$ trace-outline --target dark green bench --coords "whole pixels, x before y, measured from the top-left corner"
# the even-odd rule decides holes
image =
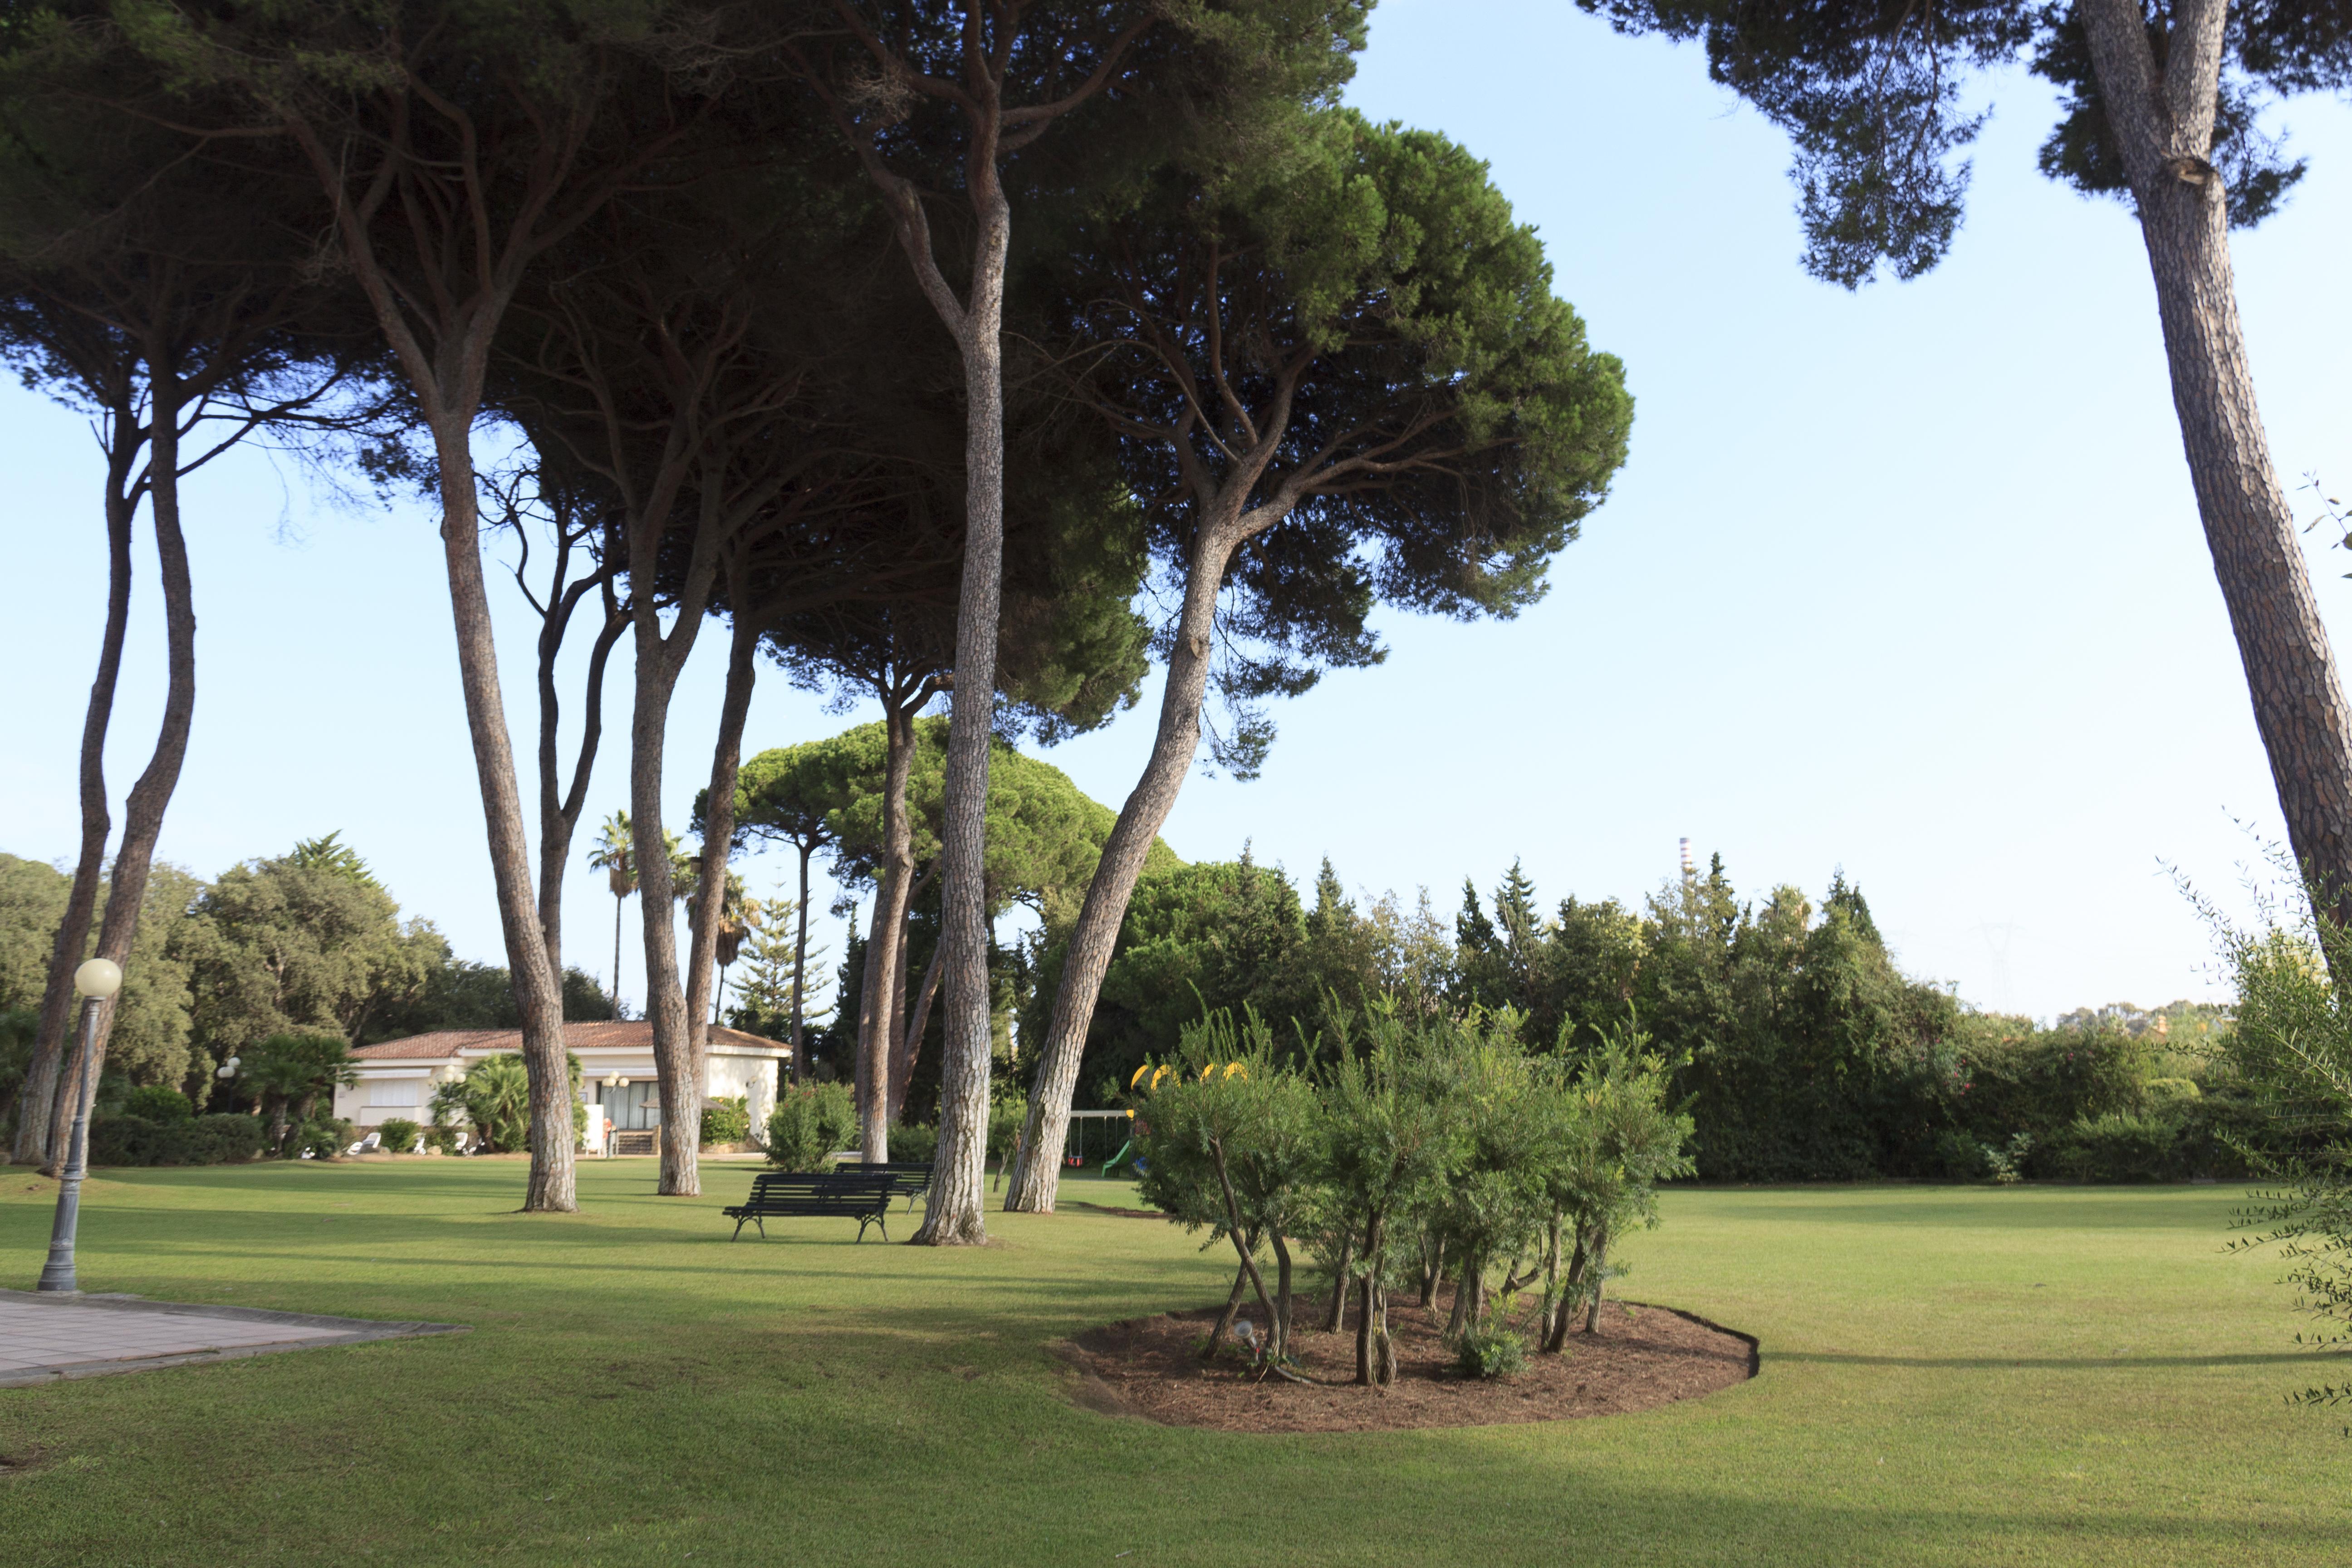
[[[887,1209],[898,1190],[898,1179],[887,1172],[855,1166],[828,1173],[773,1173],[755,1176],[750,1194],[744,1204],[725,1207],[723,1215],[737,1221],[731,1239],[739,1239],[742,1223],[755,1223],[764,1239],[764,1217],[857,1217],[859,1243],[868,1224],[880,1226],[887,1242]]]
[[[893,1180],[893,1198],[903,1194],[907,1198],[907,1208],[910,1211],[916,1199],[926,1194],[931,1180],[932,1167],[929,1163],[898,1163],[894,1162],[873,1164],[845,1165],[839,1168],[844,1172],[887,1173]]]

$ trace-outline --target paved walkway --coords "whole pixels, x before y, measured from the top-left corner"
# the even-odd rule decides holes
[[[467,1331],[467,1325],[412,1321],[392,1322],[220,1306],[198,1306],[115,1295],[73,1296],[0,1289],[0,1387],[341,1344]]]

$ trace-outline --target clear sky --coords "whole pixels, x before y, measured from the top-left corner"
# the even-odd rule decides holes
[[[1384,0],[1351,99],[1368,112],[1443,131],[1474,150],[1547,244],[1562,293],[1625,365],[1637,399],[1632,461],[1534,609],[1507,625],[1383,618],[1387,665],[1337,676],[1278,712],[1282,735],[1260,781],[1192,777],[1165,834],[1191,859],[1254,852],[1307,879],[1327,854],[1351,887],[1430,892],[1450,914],[1465,874],[1487,889],[1517,856],[1546,896],[1640,898],[1673,871],[1678,837],[1721,855],[1743,892],[1794,881],[1817,898],[1837,866],[1864,889],[1906,967],[1984,1006],[2047,1016],[2080,1005],[2213,994],[2210,947],[2167,869],[2225,896],[2281,826],[2179,451],[2143,249],[2126,211],[2042,181],[2032,157],[2053,116],[2046,87],[2021,74],[1992,80],[1969,217],[1949,260],[1928,279],[1848,294],[1804,277],[1781,136],[1708,83],[1696,49],[1619,37],[1562,0]],[[463,955],[503,963],[433,520],[420,509],[333,506],[290,466],[253,452],[200,476],[188,507],[201,631],[196,735],[161,852],[201,875],[341,828],[411,911],[435,921]],[[0,635],[8,746],[0,755],[0,849],[51,860],[76,844],[73,762],[104,597],[99,458],[81,422],[31,394],[0,390],[14,590]],[[2307,100],[2276,116],[2313,169],[2281,216],[2235,243],[2240,290],[2263,412],[2281,471],[2352,484],[2351,110]],[[160,613],[142,527],[142,584],[109,768],[118,803],[151,747],[163,689]],[[715,634],[697,655],[673,711],[667,797],[679,825],[708,767],[723,651]],[[1050,755],[1098,800],[1121,802],[1149,746],[1156,689],[1135,713]],[[852,722],[771,676],[755,700],[746,751],[816,737]],[[612,968],[614,904],[583,868],[566,895],[567,959],[603,974]],[[509,710],[529,767],[531,623],[510,586],[499,596]],[[2340,647],[2352,652],[2352,558],[2314,538],[2318,593]],[[616,746],[591,786],[593,817],[626,801]],[[623,943],[623,992],[642,999],[634,901]],[[756,892],[790,872],[778,856],[747,867]],[[625,722],[625,651],[606,716]]]

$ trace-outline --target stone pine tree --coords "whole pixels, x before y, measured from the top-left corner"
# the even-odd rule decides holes
[[[947,1030],[938,1169],[919,1243],[947,1246],[984,1241],[981,1187],[986,1143],[992,997],[982,882],[983,838],[994,683],[969,674],[996,668],[1004,512],[1004,290],[1021,161],[1050,133],[1066,141],[1150,100],[1179,109],[1160,121],[1199,144],[1255,124],[1260,102],[1325,92],[1345,76],[1349,53],[1362,41],[1362,0],[807,0],[808,29],[792,44],[792,57],[881,195],[926,300],[953,339],[964,367],[966,542],[957,620],[956,666],[943,871]]]
[[[1143,860],[1200,749],[1206,697],[1214,683],[1238,713],[1214,754],[1237,771],[1253,771],[1271,736],[1260,703],[1306,689],[1323,665],[1367,665],[1382,657],[1364,621],[1377,601],[1464,618],[1511,615],[1541,594],[1549,558],[1567,544],[1624,458],[1632,409],[1618,361],[1590,350],[1576,312],[1554,297],[1541,246],[1468,154],[1439,135],[1381,126],[1335,109],[1307,118],[1287,159],[1258,179],[1163,174],[1087,244],[1061,247],[1059,288],[1036,283],[1074,388],[1120,434],[1134,491],[1147,500],[1155,552],[1181,607],[1160,634],[1168,666],[1155,744],[1105,851],[1069,942],[1030,1105],[1025,1150],[1060,1149],[1097,996]],[[1025,1158],[1008,1193],[1008,1208],[1051,1211],[1060,1167],[1050,1153]]]
[[[725,76],[709,68],[711,5],[638,0],[488,0],[460,6],[424,0],[308,0],[300,5],[236,5],[171,0],[139,7],[86,5],[93,27],[114,27],[184,99],[170,121],[191,153],[259,178],[252,149],[281,147],[299,175],[274,184],[285,230],[312,236],[372,321],[430,448],[460,679],[483,809],[492,879],[519,1010],[532,1109],[526,1211],[572,1211],[577,1202],[560,979],[543,942],[482,562],[473,434],[486,409],[493,352],[518,291],[555,249],[664,161],[687,157],[686,142],[706,124]]]
[[[73,27],[52,16],[13,22],[0,46],[0,113],[10,129],[0,154],[0,353],[25,380],[89,416],[106,461],[100,508],[108,545],[108,604],[79,756],[82,836],[66,909],[57,931],[12,1149],[15,1159],[49,1164],[59,1152],[77,1095],[58,1090],[95,1073],[71,1032],[73,982],[97,918],[96,954],[121,963],[132,954],[154,850],[190,741],[195,696],[195,614],[180,479],[258,428],[272,426],[279,438],[366,424],[369,413],[336,395],[362,353],[356,336],[321,329],[314,314],[333,290],[318,277],[308,244],[280,225],[265,189],[184,154],[181,138],[154,122],[178,106],[131,52],[102,29]],[[152,533],[163,617],[165,683],[162,719],[148,761],[128,794],[110,875],[103,869],[113,825],[103,763],[130,618],[135,526],[143,509]],[[102,1062],[117,1004],[101,1008],[95,1053]]]
[[[2063,89],[2063,118],[2041,148],[2042,171],[2086,193],[2118,195],[2132,206],[2148,255],[2177,416],[2195,498],[2231,623],[2294,855],[2338,921],[2352,915],[2352,716],[2314,595],[2294,520],[2265,441],[2235,295],[2228,231],[2261,222],[2304,171],[2259,129],[2258,114],[2275,97],[2352,86],[2352,10],[2316,0],[2074,0],[2070,5],[1994,0],[1931,7],[1888,2],[1825,7],[1776,0],[1578,0],[1619,28],[1703,42],[1712,79],[1739,93],[1792,136],[1809,272],[1853,289],[1887,267],[1906,279],[1933,268],[1948,249],[1961,217],[1969,166],[1955,161],[1984,121],[1961,102],[1970,75],[2021,59]]]

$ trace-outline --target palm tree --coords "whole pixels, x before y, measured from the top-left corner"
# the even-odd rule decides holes
[[[614,964],[612,973],[612,1004],[614,1019],[620,1018],[619,973],[621,953],[623,900],[637,890],[637,875],[632,849],[632,829],[626,811],[620,811],[608,817],[602,826],[596,847],[589,856],[589,868],[607,871],[608,884],[615,899]]]

